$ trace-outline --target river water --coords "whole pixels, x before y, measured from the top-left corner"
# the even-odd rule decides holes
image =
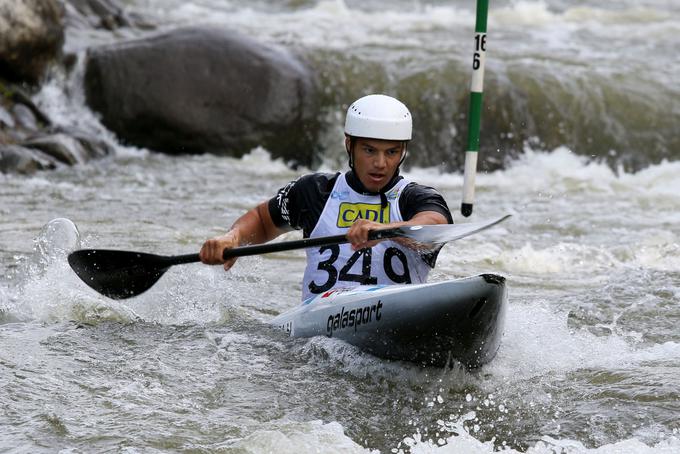
[[[97,133],[116,147],[116,155],[102,161],[29,176],[0,175],[0,452],[249,452],[343,452],[489,453],[500,450],[536,453],[675,453],[680,451],[680,252],[680,161],[672,159],[648,165],[634,173],[567,147],[528,147],[504,169],[478,175],[474,221],[514,213],[508,223],[444,246],[431,282],[492,271],[506,276],[509,288],[509,309],[501,348],[493,362],[477,371],[430,368],[376,359],[332,338],[293,340],[267,326],[268,320],[298,303],[304,262],[302,250],[240,259],[231,272],[198,264],[173,267],[148,293],[125,301],[111,301],[85,286],[68,267],[64,255],[74,247],[117,248],[165,254],[195,253],[205,238],[221,233],[243,212],[307,169],[291,170],[259,148],[240,159],[211,156],[171,157],[120,145],[84,105],[79,69],[69,76],[55,75],[34,100],[58,122]],[[235,3],[197,0],[160,12],[160,0],[138,0],[130,4],[173,23],[213,11],[212,20],[225,20],[247,31],[266,23],[263,38],[319,46],[350,46],[342,12],[375,19],[381,3],[287,2],[275,7],[261,1],[246,10]],[[623,2],[614,10],[575,6],[569,1],[503,3],[492,7],[491,24],[507,37],[542,19],[550,25],[538,31],[553,40],[575,28],[593,33],[618,33],[631,37],[650,24],[637,20],[646,13],[669,29],[667,14],[678,14],[670,2]],[[472,22],[472,11],[445,3],[398,2],[373,29],[369,20],[356,30],[366,53],[393,46],[388,37],[378,40],[390,20],[398,29],[406,19],[417,32],[398,48],[436,37],[450,21]],[[453,209],[459,207],[463,176],[437,167],[409,167],[407,177],[439,188]],[[323,170],[342,165],[341,142],[330,138]],[[635,67],[641,57],[632,50],[612,50],[606,57]],[[69,218],[79,227],[78,238],[65,229],[43,227],[54,218]],[[314,17],[304,25],[286,18]],[[507,44],[504,52],[522,54],[522,50]],[[568,19],[585,9],[587,19]],[[670,98],[669,114],[677,107],[677,98]],[[619,30],[601,32],[606,24]]]

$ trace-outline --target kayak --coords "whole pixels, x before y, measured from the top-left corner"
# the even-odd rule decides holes
[[[340,339],[380,358],[413,362],[426,366],[442,366],[457,362],[469,369],[477,368],[492,360],[500,346],[507,303],[507,294],[504,277],[493,274],[482,275],[428,284],[376,286],[361,286],[349,289],[334,289],[306,300],[299,306],[276,317],[269,323],[293,337],[300,338],[326,336]]]

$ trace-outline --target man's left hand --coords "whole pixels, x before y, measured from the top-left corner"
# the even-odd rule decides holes
[[[370,248],[376,245],[381,240],[375,240],[369,241],[368,238],[369,232],[373,230],[378,230],[388,228],[387,225],[363,219],[357,219],[349,229],[346,235],[354,251],[365,248]]]

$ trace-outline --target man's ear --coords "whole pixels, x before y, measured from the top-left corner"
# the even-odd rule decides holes
[[[353,158],[351,149],[352,141],[349,135],[345,134],[345,145],[346,151],[348,155],[349,161],[349,166],[352,170],[354,167]]]
[[[402,153],[400,161],[399,166],[401,166],[405,160],[407,155],[407,147],[408,143],[405,140],[404,144],[403,142]]]

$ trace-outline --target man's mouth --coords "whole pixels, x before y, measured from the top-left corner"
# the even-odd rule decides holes
[[[370,173],[368,174],[370,179],[376,182],[378,182],[382,181],[385,177],[385,175],[384,174],[374,173]]]

